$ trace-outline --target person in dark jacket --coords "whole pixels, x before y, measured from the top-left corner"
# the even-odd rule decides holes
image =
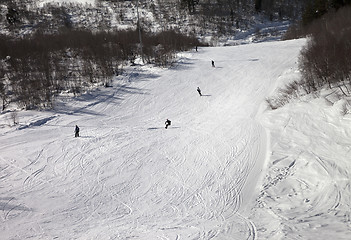
[[[212,67],[215,67],[215,64],[213,60],[212,61]]]
[[[170,124],[171,126],[171,121],[168,119],[166,119],[165,124],[166,125],[165,128],[167,129]]]
[[[201,90],[198,86],[197,88],[197,92],[198,92],[201,97],[202,95]]]
[[[79,137],[79,132],[80,130],[78,126],[76,124],[75,129],[75,137]]]

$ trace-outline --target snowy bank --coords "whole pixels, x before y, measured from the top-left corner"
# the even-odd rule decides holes
[[[295,102],[273,111],[266,111],[262,116],[262,123],[271,132],[271,154],[262,189],[253,211],[251,220],[255,221],[260,239],[350,239],[351,229],[351,209],[350,205],[351,193],[351,109],[349,104],[345,99],[332,103],[322,97],[308,102]]]

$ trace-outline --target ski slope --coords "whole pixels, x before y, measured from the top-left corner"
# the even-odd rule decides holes
[[[57,101],[55,110],[50,112],[27,111],[18,113],[20,126],[16,128],[4,126],[9,121],[9,114],[0,115],[0,169],[1,177],[0,198],[1,234],[4,239],[218,239],[258,239],[266,220],[284,221],[262,210],[261,216],[257,217],[261,207],[257,207],[257,199],[262,199],[262,186],[265,182],[267,163],[271,157],[271,131],[281,131],[270,124],[276,119],[263,114],[264,101],[275,89],[281,76],[289,70],[296,69],[298,53],[306,40],[297,40],[214,48],[200,48],[198,52],[185,52],[175,66],[169,69],[161,69],[148,66],[129,68],[127,74],[116,77],[112,88],[103,88],[73,99],[63,97]],[[271,229],[262,236],[281,238],[285,237]],[[81,128],[81,138],[74,138],[74,128],[76,124]],[[173,124],[167,129],[163,128],[167,117]],[[201,88],[203,96],[199,96],[196,90],[197,86]],[[212,58],[215,62],[216,68],[211,67]],[[284,121],[275,120],[278,127]],[[282,196],[287,192],[275,191]]]
[[[262,116],[261,123],[270,131],[271,143],[271,154],[261,192],[251,213],[250,219],[255,222],[261,239],[302,239],[349,240],[351,235],[351,165],[351,109],[350,100],[345,99],[339,100],[328,90],[318,98],[306,101],[295,102],[275,111],[268,111]]]

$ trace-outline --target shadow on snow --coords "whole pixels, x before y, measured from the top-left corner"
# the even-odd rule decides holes
[[[135,70],[127,76],[127,79],[126,78],[118,83],[118,79],[114,79],[113,84],[115,86],[111,87],[114,91],[106,91],[99,89],[93,91],[82,95],[75,98],[79,106],[81,102],[83,106],[79,107],[71,106],[63,101],[55,106],[55,112],[69,115],[78,114],[92,115],[99,116],[105,115],[97,110],[92,110],[92,106],[93,107],[97,106],[102,103],[106,104],[106,102],[109,104],[117,105],[124,99],[128,97],[128,95],[135,94],[149,94],[145,89],[137,88],[128,85],[133,82],[146,81],[160,77],[156,74],[149,74],[142,70]],[[124,83],[126,79],[128,83]],[[87,103],[86,105],[83,103]]]

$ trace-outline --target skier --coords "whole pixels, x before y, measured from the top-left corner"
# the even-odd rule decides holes
[[[201,90],[198,86],[197,88],[197,92],[198,92],[201,97],[202,95]]]
[[[78,126],[76,124],[75,129],[75,137],[79,137],[79,130],[80,130]]]
[[[212,67],[215,67],[215,64],[213,60],[212,61]]]
[[[165,124],[166,125],[165,128],[167,129],[170,124],[171,126],[171,121],[168,119],[166,119]]]

